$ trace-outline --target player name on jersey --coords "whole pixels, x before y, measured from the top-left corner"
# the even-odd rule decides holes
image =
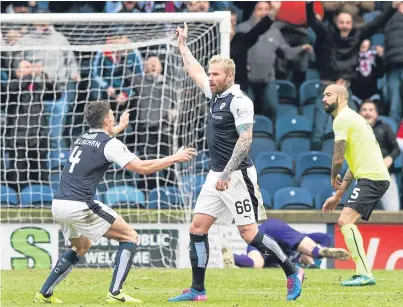
[[[83,138],[79,138],[73,143],[76,145],[86,145],[95,147],[99,148],[101,144],[101,142],[100,141],[84,139]]]

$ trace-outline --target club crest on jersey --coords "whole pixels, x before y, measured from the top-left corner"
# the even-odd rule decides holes
[[[220,110],[221,110],[225,107],[226,103],[225,102],[220,105]]]

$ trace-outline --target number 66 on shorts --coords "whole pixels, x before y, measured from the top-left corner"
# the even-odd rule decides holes
[[[219,172],[210,171],[207,177],[197,201],[194,213],[206,214],[217,218],[217,223],[231,224],[234,219],[236,225],[246,225],[254,223],[258,221],[267,219],[263,204],[263,200],[257,184],[257,175],[255,167],[252,166],[246,169],[234,171],[231,175],[231,179],[229,189],[222,191],[217,191],[215,185],[221,173]]]

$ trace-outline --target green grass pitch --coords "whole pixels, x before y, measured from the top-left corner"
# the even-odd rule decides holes
[[[169,303],[165,301],[170,297],[178,294],[189,285],[192,272],[188,269],[135,269],[130,272],[125,285],[125,291],[135,297],[144,301],[141,306],[176,306],[180,307],[201,306],[238,307],[277,306],[312,307],[373,306],[386,307],[403,306],[403,292],[402,271],[375,271],[377,286],[354,288],[339,287],[339,282],[353,274],[353,271],[323,270],[308,270],[302,296],[295,302],[285,302],[286,281],[282,271],[278,269],[253,270],[249,269],[207,269],[207,277],[208,303]],[[112,270],[100,269],[76,269],[56,289],[55,294],[65,302],[62,306],[86,307],[105,306],[104,300],[109,286]],[[2,271],[1,288],[2,299],[0,305],[4,307],[20,307],[37,306],[31,303],[34,295],[39,289],[47,275],[49,271],[41,270],[23,270],[19,271]]]

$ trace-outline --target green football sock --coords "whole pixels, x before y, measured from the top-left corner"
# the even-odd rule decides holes
[[[347,224],[340,228],[344,238],[347,246],[356,265],[356,275],[364,275],[369,277],[373,276],[371,272],[367,257],[364,250],[362,237],[356,225],[354,224]]]

